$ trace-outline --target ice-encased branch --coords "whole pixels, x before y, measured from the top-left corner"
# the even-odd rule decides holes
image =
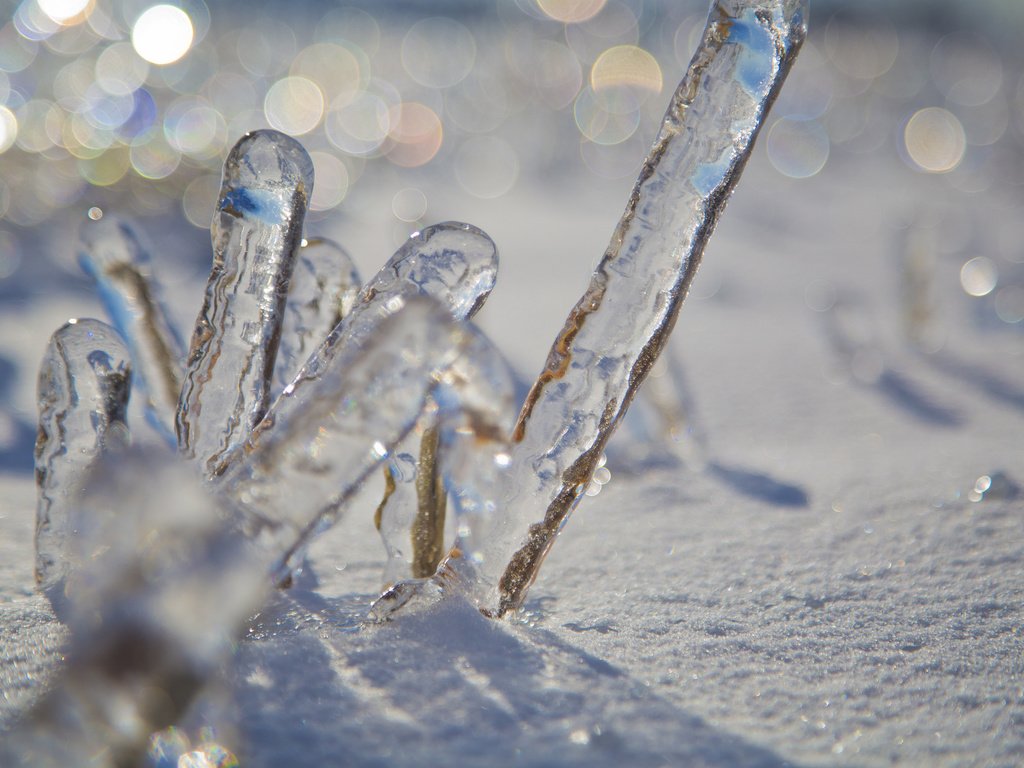
[[[140,380],[147,399],[147,415],[168,440],[174,440],[176,414],[183,373],[183,345],[172,327],[158,292],[158,282],[153,278],[150,256],[135,228],[128,222],[116,216],[106,215],[97,220],[86,220],[80,229],[79,262],[83,269],[96,283],[98,292],[108,316],[130,347],[136,381]]]
[[[192,336],[178,411],[177,430],[180,451],[186,457],[196,459],[205,472],[216,466],[227,452],[241,443],[266,412],[296,249],[300,243],[307,202],[313,186],[313,164],[300,143],[274,130],[252,131],[234,146],[225,164],[222,187],[212,227],[214,259],[204,301]]]
[[[35,578],[38,585],[48,596],[58,615],[63,618],[65,581],[69,573],[68,550],[73,543],[74,529],[70,519],[71,511],[93,466],[104,452],[129,442],[126,414],[131,384],[131,369],[129,351],[117,331],[97,319],[71,320],[52,335],[41,364],[38,380],[39,427],[35,449],[35,467],[38,497],[35,536]]]
[[[806,33],[807,0],[718,0],[712,5],[702,41],[675,93],[620,222],[585,294],[571,311],[522,410],[513,438],[511,485],[500,516],[482,554],[483,607],[499,616],[520,606],[556,536],[587,487],[603,449],[669,335],[713,229],[749,157],[758,132],[792,64]]]

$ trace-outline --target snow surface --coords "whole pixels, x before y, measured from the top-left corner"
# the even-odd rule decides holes
[[[559,539],[519,620],[495,622],[456,602],[382,627],[360,623],[380,578],[383,555],[370,521],[374,496],[315,546],[311,576],[262,612],[203,708],[215,713],[244,765],[565,765],[614,766],[1020,765],[1024,755],[1024,498],[967,500],[977,477],[999,470],[1024,485],[1024,338],[1021,327],[995,323],[959,288],[959,266],[968,258],[1022,239],[1020,193],[963,192],[946,177],[914,173],[887,146],[865,155],[834,153],[822,173],[803,181],[784,178],[769,165],[762,143],[723,218],[674,334],[707,439],[711,465],[703,471],[648,465],[631,473],[612,466],[612,482],[582,505]],[[25,264],[23,286],[4,286],[0,323],[8,431],[0,498],[0,727],[16,722],[59,669],[65,634],[31,584],[34,490],[30,467],[35,369],[49,334],[68,316],[100,313],[86,282],[74,274],[70,243],[77,212],[40,236],[40,265]],[[430,218],[469,220],[491,234],[502,252],[502,276],[480,322],[524,372],[535,372],[605,246],[632,182],[524,178],[508,196],[483,202],[442,187],[431,198]],[[912,351],[900,331],[899,264],[903,232],[928,216],[940,247],[935,276],[945,346],[932,357]],[[872,385],[843,374],[829,347],[817,295],[831,288],[846,297],[870,328],[888,375]],[[314,232],[345,241],[368,274],[390,254],[390,186],[359,186],[346,216],[319,222]],[[171,285],[175,316],[183,329],[199,305],[202,275],[191,258]],[[149,222],[166,253],[199,253],[204,239],[173,221]]]

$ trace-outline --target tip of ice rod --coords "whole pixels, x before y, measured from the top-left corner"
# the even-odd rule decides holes
[[[298,141],[278,131],[267,129],[250,132],[241,138],[232,149],[225,164],[225,187],[273,190],[284,188],[294,188],[304,191],[307,197],[311,194],[314,178],[313,163],[307,152]]]

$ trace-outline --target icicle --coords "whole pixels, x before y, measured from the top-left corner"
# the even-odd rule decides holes
[[[352,310],[360,291],[362,280],[349,254],[339,245],[328,239],[305,239],[299,249],[291,279],[275,371],[279,389],[290,383],[309,356],[344,316]]]
[[[313,169],[309,156],[296,141],[274,130],[251,132],[236,144],[226,161],[222,187],[212,230],[214,253],[213,266],[190,346],[177,421],[179,448],[184,456],[197,459],[205,470],[215,467],[229,449],[241,443],[266,412],[290,279],[308,199],[312,191]]]
[[[807,0],[715,0],[701,44],[671,102],[659,134],[643,166],[629,203],[586,293],[571,312],[525,404],[513,437],[511,485],[503,505],[504,521],[484,548],[482,577],[489,593],[483,607],[498,616],[519,608],[555,538],[588,485],[606,443],[667,339],[717,220],[746,163],[757,134],[806,34]]]
[[[38,494],[35,541],[36,549],[35,579],[40,588],[46,592],[59,616],[64,616],[64,582],[69,572],[68,551],[72,543],[74,528],[68,515],[92,466],[106,449],[127,444],[129,436],[125,418],[130,389],[131,370],[128,349],[116,331],[97,319],[70,320],[52,336],[42,362],[38,379],[39,430],[35,450],[35,463]]]
[[[79,262],[83,269],[96,283],[99,295],[111,321],[127,342],[130,349],[136,378],[147,398],[147,416],[169,441],[174,441],[176,413],[181,386],[184,353],[182,343],[172,327],[159,297],[158,285],[153,277],[150,257],[134,227],[119,217],[108,215],[98,219],[85,221],[80,231]]]

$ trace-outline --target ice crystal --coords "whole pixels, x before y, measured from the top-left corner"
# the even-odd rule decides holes
[[[213,267],[188,351],[183,356],[163,311],[141,242],[128,225],[109,220],[86,224],[81,262],[96,280],[117,330],[95,320],[77,321],[55,333],[40,376],[38,579],[73,632],[66,671],[13,741],[12,759],[23,765],[69,765],[96,754],[108,765],[128,764],[141,758],[151,732],[175,723],[275,583],[287,585],[313,536],[338,521],[370,474],[388,465],[389,491],[378,513],[394,567],[412,561],[413,575],[429,572],[438,556],[438,517],[449,503],[457,519],[455,540],[433,575],[398,582],[376,602],[372,616],[382,621],[455,594],[494,618],[519,609],[561,527],[595,479],[605,447],[664,346],[714,228],[806,32],[806,0],[715,0],[698,50],[672,100],[624,213],[585,294],[573,308],[518,416],[513,420],[514,377],[501,355],[469,319],[495,283],[496,248],[486,235],[470,225],[447,222],[416,233],[356,296],[357,275],[340,247],[302,238],[303,219],[313,183],[312,164],[299,143],[273,130],[250,133],[228,156],[213,225]],[[173,443],[160,452],[129,449],[124,416],[131,378],[129,358],[153,419]],[[395,543],[410,530],[411,554]]]

